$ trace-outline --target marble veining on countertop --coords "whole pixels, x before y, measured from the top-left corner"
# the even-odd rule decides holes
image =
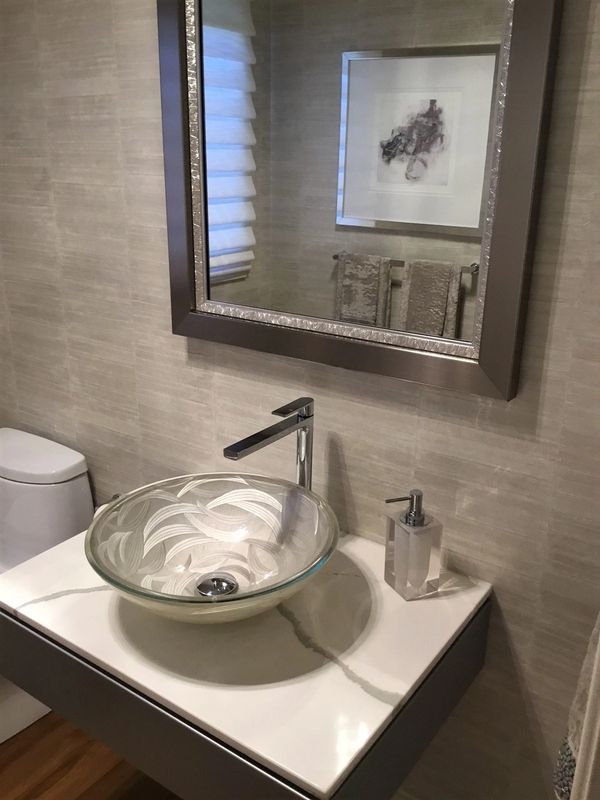
[[[490,584],[448,573],[439,596],[407,603],[383,581],[384,547],[360,537],[344,536],[332,560],[302,592],[274,610],[242,622],[210,626],[179,623],[158,617],[124,600],[98,578],[85,559],[82,534],[0,576],[0,607],[235,749],[321,799],[330,796],[426,676],[490,593]]]

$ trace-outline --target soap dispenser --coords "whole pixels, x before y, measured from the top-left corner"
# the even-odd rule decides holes
[[[441,523],[426,514],[423,507],[423,491],[416,489],[410,491],[410,496],[386,500],[387,504],[408,501],[410,505],[404,512],[388,515],[385,558],[385,581],[406,600],[412,600],[433,595],[438,592],[439,586],[441,559],[440,559],[442,527]]]

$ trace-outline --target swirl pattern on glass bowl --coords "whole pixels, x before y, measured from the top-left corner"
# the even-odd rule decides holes
[[[272,606],[300,588],[300,584],[323,565],[334,551],[338,535],[337,521],[330,507],[317,495],[287,481],[256,476],[223,473],[177,477],[146,486],[120,498],[102,510],[89,528],[86,538],[86,554],[91,565],[101,577],[127,597],[159,613],[180,618],[174,606],[188,606],[182,616],[201,616],[219,610],[221,618],[240,618]],[[237,585],[236,593],[213,597],[200,596],[197,587],[205,578],[224,572],[231,576]],[[228,604],[229,613],[225,614],[224,604]]]

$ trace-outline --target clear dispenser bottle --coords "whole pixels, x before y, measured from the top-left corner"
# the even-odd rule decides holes
[[[392,503],[408,501],[410,505],[406,511],[388,516],[385,559],[385,581],[406,600],[412,600],[437,594],[440,579],[442,524],[426,514],[423,508],[423,491],[414,488],[407,497],[389,499],[385,503]]]

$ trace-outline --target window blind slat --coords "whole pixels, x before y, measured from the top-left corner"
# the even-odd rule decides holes
[[[232,201],[234,202],[210,203],[208,211],[209,217],[209,225],[213,226],[220,225],[227,225],[237,223],[250,223],[256,220],[256,216],[252,202],[248,202]]]
[[[251,177],[242,175],[225,177],[208,175],[207,179],[208,189],[208,196],[210,200],[236,199],[244,199],[254,197],[256,194],[254,183]]]
[[[256,113],[251,94],[240,90],[230,89],[221,89],[206,87],[204,96],[205,112],[208,116],[219,117],[229,117],[247,120],[255,119]]]
[[[235,250],[246,250],[253,247],[256,243],[253,231],[250,226],[241,226],[232,228],[211,230],[211,246],[210,251],[212,257]]]
[[[256,88],[251,66],[240,62],[222,58],[205,57],[203,61],[204,67],[204,80],[206,86],[214,88],[221,88],[242,90],[248,92],[254,92]]]
[[[236,266],[251,263],[254,259],[254,252],[252,251],[245,250],[238,252],[232,253],[220,256],[211,257],[210,262],[211,267],[218,268]]]
[[[203,48],[204,58],[208,57],[226,59],[251,65],[256,63],[256,60],[250,37],[240,33],[209,27],[205,25],[203,28]]]
[[[208,172],[212,174],[219,173],[250,173],[256,171],[256,165],[251,149],[247,148],[230,148],[212,147],[207,149],[207,166]]]
[[[205,128],[206,142],[208,146],[215,145],[237,145],[252,146],[257,142],[253,130],[252,125],[247,121],[236,119],[217,119],[210,117],[205,120]]]

